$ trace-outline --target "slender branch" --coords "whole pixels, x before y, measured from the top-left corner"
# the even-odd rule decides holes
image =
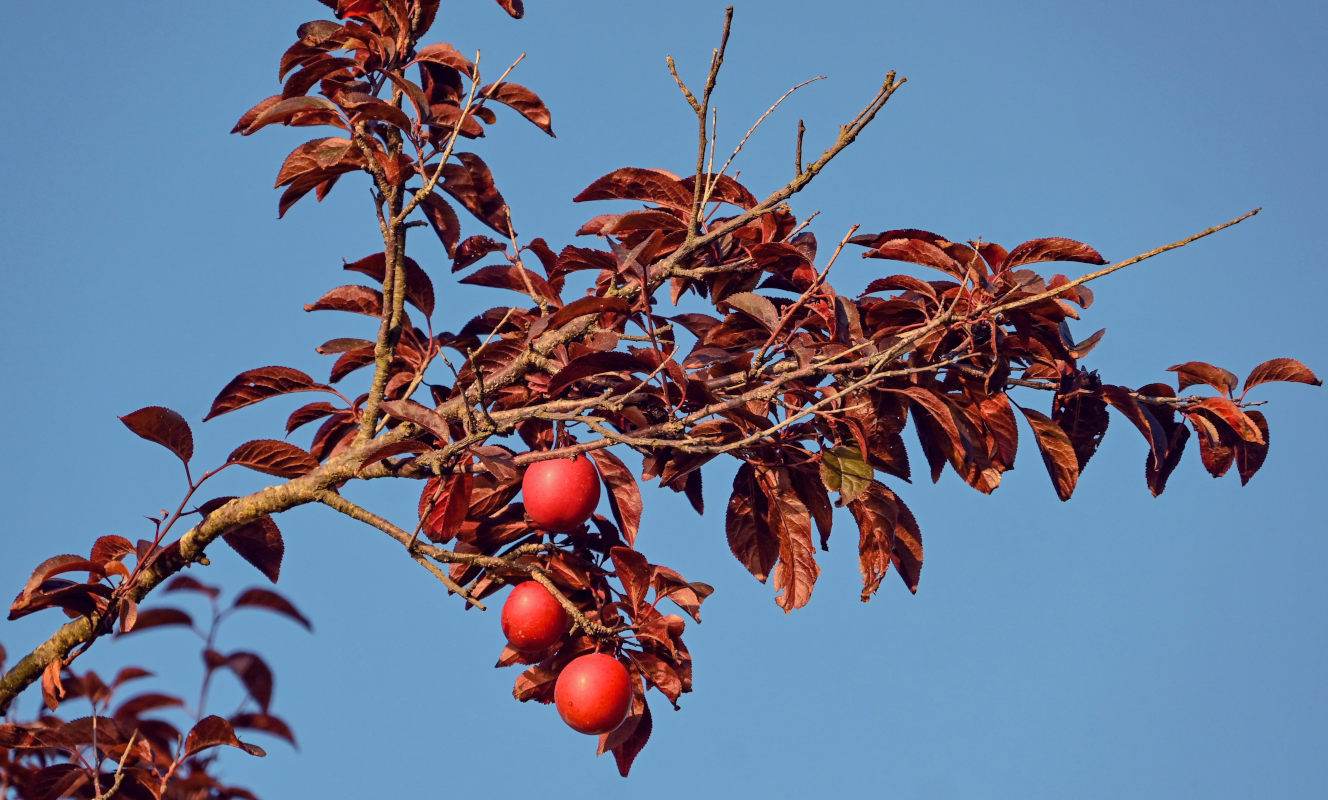
[[[1236,218],[1172,243],[1155,248],[1149,251],[1082,276],[1052,289],[1027,297],[994,306],[989,312],[994,315],[1056,297],[1070,289],[1171,250],[1179,248],[1224,229],[1235,225],[1259,213],[1262,210],[1260,206]]]

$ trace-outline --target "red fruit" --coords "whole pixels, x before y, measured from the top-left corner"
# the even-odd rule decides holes
[[[598,735],[614,730],[625,720],[631,707],[632,695],[631,681],[627,669],[615,658],[606,654],[594,653],[573,659],[560,673],[554,688],[555,703],[562,718],[570,727],[582,733]]]
[[[570,627],[570,620],[566,612],[553,595],[542,585],[532,580],[517,585],[505,601],[501,616],[501,626],[504,634],[513,648],[523,653],[543,653],[560,640]]]
[[[570,530],[586,523],[598,504],[600,496],[600,479],[593,463],[583,454],[573,459],[561,458],[535,462],[525,469],[522,486],[523,500],[526,513],[538,527],[554,532]]]

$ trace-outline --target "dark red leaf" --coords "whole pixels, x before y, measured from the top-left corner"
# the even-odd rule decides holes
[[[240,748],[253,755],[263,756],[267,753],[258,746],[242,742],[236,737],[231,723],[217,715],[211,715],[199,721],[188,733],[185,743],[185,758],[196,755],[203,750],[213,747],[225,745]]]
[[[524,13],[524,9],[523,0],[496,0],[501,7],[511,16],[518,19],[523,17]]]
[[[462,163],[444,165],[442,188],[478,219],[504,237],[509,236],[507,204],[495,186],[492,174],[483,160],[473,153],[456,153],[455,157]]]
[[[602,297],[588,296],[576,300],[559,309],[552,317],[549,322],[549,328],[556,328],[582,316],[607,312],[625,314],[630,311],[630,306],[624,298],[614,297]]]
[[[233,607],[254,607],[263,608],[288,617],[300,624],[308,630],[312,631],[312,623],[303,615],[283,596],[273,591],[260,588],[250,588],[239,595],[233,602]]]
[[[329,387],[315,382],[311,377],[301,371],[289,367],[269,366],[250,370],[240,373],[223,388],[214,401],[203,421],[277,395],[294,392],[318,390],[329,391]]]
[[[1259,410],[1250,410],[1245,413],[1260,430],[1264,440],[1262,444],[1245,441],[1240,442],[1235,451],[1236,461],[1242,484],[1244,486],[1263,464],[1268,452],[1269,444],[1269,428],[1265,417]]]
[[[710,202],[725,202],[748,210],[758,205],[759,201],[747,188],[729,176],[722,174],[717,176],[712,173],[704,176],[703,180],[712,187],[709,198]],[[695,176],[687,176],[681,180],[682,185],[689,195],[693,192],[695,181]]]
[[[776,602],[787,613],[807,605],[820,572],[819,566],[816,562],[810,511],[792,488],[787,469],[758,470],[757,481],[766,496],[768,525],[779,541],[779,560],[772,573],[772,581],[777,593]]]
[[[138,610],[136,622],[131,632],[136,633],[150,628],[174,625],[182,625],[193,629],[193,621],[190,615],[182,610],[168,607],[156,608],[142,609]]]
[[[124,537],[116,535],[105,535],[97,539],[91,551],[90,560],[97,563],[122,560],[125,556],[135,552],[134,545]]]
[[[207,585],[188,575],[178,575],[173,578],[163,587],[162,592],[167,593],[179,591],[191,591],[200,593],[214,599],[220,596],[221,591],[214,587]],[[233,498],[221,497],[208,502],[200,509],[205,514],[211,513]]]
[[[554,136],[551,126],[551,114],[543,102],[533,91],[519,84],[503,82],[505,83],[491,84],[479,90],[479,96],[497,101],[511,107],[550,136]]]
[[[415,260],[408,256],[403,259],[406,281],[406,299],[427,316],[432,316],[435,306],[435,295],[432,281]],[[344,269],[359,272],[375,279],[381,284],[385,276],[385,255],[380,252],[351,263],[345,264]]]
[[[1142,434],[1149,445],[1154,461],[1155,469],[1166,461],[1170,438],[1168,432],[1145,404],[1138,403],[1126,388],[1113,385],[1104,385],[1101,390],[1104,400],[1126,416]]]
[[[279,123],[288,124],[307,121],[296,119],[301,115],[307,115],[317,119],[318,124],[329,124],[349,130],[336,105],[325,98],[309,96],[298,96],[278,100],[270,104],[260,103],[262,110],[240,131],[238,122],[235,129],[244,135],[249,135],[268,125]],[[240,121],[246,121],[247,113]],[[250,113],[258,110],[257,105]]]
[[[690,213],[694,193],[685,187],[677,176],[665,170],[624,167],[602,176],[572,199],[576,202],[618,199],[652,202]]]
[[[65,693],[61,677],[63,665],[62,659],[56,658],[47,664],[42,673],[41,682],[43,698],[46,706],[50,711],[56,711]]]
[[[1168,367],[1168,371],[1177,371],[1178,391],[1184,391],[1187,387],[1200,384],[1210,385],[1228,396],[1233,392],[1238,384],[1238,380],[1235,374],[1222,368],[1204,362],[1192,361]]]
[[[961,280],[967,276],[967,269],[936,244],[923,239],[911,238],[899,238],[885,241],[863,254],[864,258],[878,258],[909,262],[938,269]]]
[[[620,459],[606,449],[591,450],[588,454],[594,462],[607,490],[611,510],[624,539],[630,547],[634,545],[638,533],[643,510],[643,502],[640,490],[634,475]]]
[[[1073,445],[1063,429],[1053,420],[1039,412],[1019,407],[1033,431],[1039,449],[1058,496],[1063,501],[1068,500],[1072,494],[1079,476],[1079,464]]]
[[[1198,412],[1186,415],[1199,436],[1200,454],[1204,466],[1214,478],[1221,477],[1228,471],[1234,462],[1236,451],[1241,442],[1232,429],[1220,419],[1208,414]]]
[[[1209,397],[1198,403],[1196,407],[1209,412],[1230,427],[1239,438],[1249,443],[1261,445],[1266,444],[1259,426],[1240,408],[1232,401],[1224,397]]]
[[[558,294],[540,275],[515,264],[500,264],[483,267],[458,281],[464,284],[509,289],[529,296],[529,292],[534,291],[536,301],[541,299],[556,304],[560,302]]]
[[[446,200],[434,192],[424,197],[419,204],[419,208],[444,247],[447,254],[450,258],[455,255],[460,235],[460,223],[455,211]]]
[[[233,715],[229,721],[234,728],[245,728],[264,732],[286,740],[293,746],[298,746],[293,733],[285,721],[278,717],[263,713],[246,713]]]
[[[149,711],[165,708],[184,707],[183,700],[175,696],[157,693],[147,693],[134,696],[120,704],[114,712],[114,716],[118,718],[127,716],[131,718],[136,718]]]
[[[280,440],[263,439],[249,441],[236,448],[227,458],[227,464],[237,464],[267,474],[283,478],[295,478],[308,473],[319,466],[318,460],[308,452],[297,446]]]
[[[649,372],[649,367],[633,354],[617,351],[595,351],[574,359],[554,375],[548,386],[548,393],[553,396],[560,396],[570,386],[580,380],[596,375],[614,373]]]
[[[385,401],[380,405],[384,412],[395,418],[418,425],[444,443],[450,439],[447,420],[435,411],[415,401],[408,399]]]
[[[879,588],[891,565],[898,514],[894,495],[879,482],[873,481],[869,488],[847,504],[860,530],[859,552],[860,568],[863,580],[861,600],[867,603]]]
[[[193,453],[193,439],[191,430],[186,420],[178,413],[168,408],[157,406],[143,408],[119,418],[130,430],[140,437],[166,447],[187,464]]]
[[[263,516],[253,522],[231,531],[223,535],[224,540],[243,558],[258,569],[273,583],[277,582],[284,553],[284,542],[279,529],[275,522],[268,516]],[[142,614],[140,614],[140,625],[142,625]]]
[[[238,651],[226,656],[225,664],[240,680],[264,713],[268,712],[273,689],[273,674],[270,668],[262,658],[251,652]]]
[[[1052,237],[1026,241],[1010,251],[1003,261],[1000,269],[1007,271],[1032,263],[1052,261],[1065,261],[1087,263],[1097,265],[1107,264],[1106,260],[1093,248],[1085,244],[1066,238]]]
[[[650,710],[643,693],[638,695],[634,693],[633,707],[627,720],[614,731],[601,737],[601,753],[607,744],[612,743],[611,751],[614,755],[616,764],[622,777],[627,777],[634,760],[647,743],[652,732],[653,724]],[[618,730],[631,730],[620,742],[616,742]]]
[[[303,406],[291,413],[286,424],[286,433],[290,434],[304,425],[327,416],[341,412],[343,410],[325,401],[319,401]]]
[[[646,598],[650,585],[651,577],[651,566],[644,556],[635,550],[625,547],[613,547],[609,554],[618,577],[624,588],[628,603],[636,615],[647,607]]]
[[[1286,381],[1303,383],[1318,386],[1323,384],[1309,368],[1297,360],[1290,358],[1275,358],[1264,362],[1254,368],[1246,379],[1243,389],[1245,391],[1258,384],[1274,381]]]
[[[332,289],[314,303],[305,305],[305,311],[324,310],[338,310],[361,314],[373,317],[381,317],[383,308],[383,296],[378,290],[359,285],[346,285]]]
[[[765,582],[780,556],[780,541],[770,527],[765,514],[766,504],[765,495],[757,481],[753,467],[745,462],[739,468],[733,484],[733,492],[728,503],[725,522],[727,539],[731,550],[741,563],[761,582]]]
[[[467,518],[474,489],[475,476],[470,473],[454,473],[438,477],[430,478],[426,483],[420,498],[418,513],[421,523],[421,530],[427,538],[436,543],[446,543],[454,538]]]
[[[434,43],[418,49],[413,62],[427,62],[439,64],[452,68],[474,79],[474,64],[451,45],[446,43]]]
[[[722,303],[735,309],[750,317],[772,332],[778,324],[780,315],[771,300],[763,296],[750,292],[740,292],[723,297]]]

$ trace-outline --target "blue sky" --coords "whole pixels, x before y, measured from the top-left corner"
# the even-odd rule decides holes
[[[670,493],[648,490],[640,548],[718,590],[688,634],[697,683],[676,714],[656,701],[654,736],[626,782],[550,709],[511,700],[515,671],[491,669],[502,644],[496,613],[466,612],[383,536],[318,508],[284,515],[287,555],[280,587],[315,623],[315,634],[253,612],[222,631],[222,649],[259,649],[278,672],[274,710],[292,721],[302,749],[267,741],[269,757],[228,756],[224,774],[266,798],[533,791],[549,796],[709,796],[823,790],[908,797],[1312,797],[1328,788],[1326,532],[1321,513],[1324,391],[1291,384],[1260,389],[1272,427],[1270,459],[1248,487],[1208,477],[1192,452],[1157,500],[1143,485],[1144,443],[1119,417],[1069,503],[1059,503],[1029,442],[996,496],[982,497],[956,479],[893,486],[918,514],[928,555],[916,597],[892,577],[871,604],[860,604],[852,519],[840,516],[811,605],[787,617],[727,551],[722,515],[730,472],[707,473],[707,514],[699,518]],[[1109,331],[1087,362],[1114,383],[1144,385],[1178,362],[1207,359],[1243,375],[1265,358],[1290,355],[1328,373],[1318,302],[1328,288],[1315,240],[1327,210],[1322,79],[1328,12],[1320,3],[900,3],[740,1],[718,100],[723,151],[788,87],[819,74],[758,131],[738,161],[742,180],[760,196],[789,179],[796,120],[807,120],[807,152],[819,152],[893,68],[909,79],[875,124],[792,205],[826,243],[859,222],[865,232],[910,226],[1010,245],[1043,235],[1077,237],[1116,261],[1263,206],[1262,214],[1232,230],[1106,278],[1077,332]],[[366,322],[302,312],[376,242],[366,191],[347,179],[321,206],[306,200],[278,222],[272,176],[301,133],[281,128],[243,139],[226,133],[245,108],[276,90],[276,61],[300,24],[325,10],[307,3],[87,5],[76,10],[32,2],[8,13],[11,103],[0,162],[0,329],[9,421],[0,432],[0,495],[5,517],[0,586],[16,593],[37,561],[57,552],[84,552],[99,535],[149,536],[144,516],[178,503],[183,480],[174,457],[128,433],[115,417],[146,405],[169,405],[194,423],[199,465],[219,463],[240,440],[281,435],[281,400],[199,424],[217,390],[240,370],[280,363],[323,376],[329,364],[312,347],[333,336],[371,335]],[[527,2],[527,19],[513,22],[490,0],[448,2],[431,37],[481,55],[488,76],[527,52],[513,79],[537,90],[552,110],[556,140],[508,113],[476,147],[494,169],[521,234],[562,246],[598,208],[569,201],[596,177],[624,165],[687,171],[694,160],[695,125],[663,64],[672,53],[688,81],[701,81],[725,3]],[[194,696],[200,662],[188,636],[161,630],[96,647],[84,664],[110,674],[122,663],[151,662],[167,688]],[[451,328],[492,297],[451,283],[438,246],[420,236],[411,253],[433,274],[441,299],[435,327]],[[224,549],[195,576],[237,591],[264,579]],[[58,623],[50,611],[0,628],[12,662]],[[357,498],[409,522],[418,485],[360,491]],[[892,265],[847,258],[837,268],[842,286],[860,286]],[[265,478],[230,470],[213,488],[220,495],[257,490]],[[217,710],[237,699],[218,686]]]

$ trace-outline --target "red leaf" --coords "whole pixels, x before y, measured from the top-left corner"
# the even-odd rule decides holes
[[[427,220],[438,238],[443,245],[449,257],[454,256],[460,236],[460,223],[455,211],[447,201],[435,192],[426,196],[420,201],[419,208]]]
[[[427,317],[432,315],[435,307],[435,295],[432,281],[415,260],[407,256],[403,259],[406,281],[406,300],[410,302]],[[381,284],[385,276],[385,255],[379,252],[352,263],[345,264],[344,269],[358,272],[370,276]]]
[[[732,307],[753,319],[765,327],[767,331],[773,331],[778,324],[780,316],[772,301],[765,297],[751,292],[740,292],[723,297],[722,303]]]
[[[312,631],[312,623],[303,615],[283,596],[275,592],[260,588],[250,588],[237,597],[233,603],[233,607],[260,607],[284,615],[300,624],[308,630]]]
[[[251,652],[237,651],[225,657],[225,664],[240,680],[265,714],[269,710],[273,688],[273,675],[271,669],[262,658]]]
[[[325,401],[319,401],[303,406],[291,413],[286,424],[286,431],[288,435],[308,423],[339,412],[343,410]]]
[[[381,317],[383,310],[383,297],[380,291],[361,285],[347,285],[332,289],[314,303],[305,305],[305,311],[324,310],[338,310],[361,314],[373,317]]]
[[[277,395],[294,392],[318,390],[329,391],[329,387],[315,382],[311,377],[301,371],[289,367],[269,366],[250,370],[240,373],[223,388],[214,401],[203,421]]]
[[[550,381],[547,391],[552,396],[561,396],[568,387],[580,380],[596,375],[614,373],[649,372],[649,367],[633,354],[616,351],[596,351],[576,358],[556,373]]]
[[[776,601],[787,613],[807,605],[821,570],[816,562],[810,512],[792,488],[787,469],[780,468],[758,472],[758,478],[766,493],[769,524],[779,541],[779,561],[772,573],[773,585],[777,592]]]
[[[641,553],[630,548],[618,546],[610,549],[610,556],[613,562],[617,576],[622,583],[634,616],[639,617],[649,613],[650,605],[646,603],[646,597],[652,582],[654,568]]]
[[[900,238],[883,242],[874,249],[863,253],[863,258],[878,258],[909,262],[938,269],[961,280],[967,275],[967,269],[934,243],[922,239],[908,238]]]
[[[1102,265],[1108,263],[1095,249],[1085,244],[1066,238],[1052,237],[1027,241],[1014,248],[1004,259],[1000,269],[1007,271],[1027,264],[1051,261],[1068,261]]]
[[[686,188],[677,176],[664,170],[624,167],[602,176],[575,197],[574,202],[617,199],[634,200],[656,203],[690,213],[694,193]]]
[[[427,538],[436,543],[445,543],[452,540],[457,534],[467,517],[474,488],[474,476],[469,473],[456,473],[439,477],[429,478],[420,496],[418,514],[421,520],[421,530]]]
[[[1204,362],[1192,361],[1168,367],[1168,371],[1177,371],[1178,391],[1182,391],[1193,385],[1204,384],[1212,386],[1228,396],[1233,392],[1238,383],[1237,377],[1232,372]]]
[[[261,731],[286,740],[293,746],[297,745],[295,738],[291,729],[281,718],[265,713],[247,713],[233,715],[229,721],[234,728],[244,728]]]
[[[178,413],[168,408],[157,406],[150,406],[118,418],[134,433],[149,441],[162,445],[174,453],[187,464],[193,453],[193,439],[191,430],[186,420]]]
[[[258,569],[273,583],[277,582],[284,553],[284,543],[279,528],[269,516],[263,516],[253,522],[231,531],[223,535],[224,540],[243,558]],[[140,614],[140,627],[142,624],[142,614]]]
[[[606,449],[592,450],[588,454],[594,462],[606,488],[612,513],[625,541],[633,547],[638,533],[643,510],[643,502],[641,492],[635,477],[622,461]]]
[[[600,297],[588,296],[576,300],[559,309],[552,317],[549,322],[549,329],[556,328],[582,316],[607,312],[626,314],[630,311],[630,306],[624,298],[612,297]]]
[[[920,529],[913,514],[898,496],[890,493],[896,505],[897,517],[894,541],[892,549],[892,559],[901,578],[912,593],[917,593],[923,561],[923,547]]]
[[[518,19],[523,17],[524,13],[524,9],[523,0],[496,0],[501,7],[511,16]]]
[[[1039,412],[1019,407],[1033,431],[1039,449],[1058,496],[1063,501],[1068,500],[1072,494],[1079,476],[1079,465],[1073,446],[1065,432],[1056,422]]]
[[[515,264],[502,264],[486,266],[463,278],[459,282],[464,284],[509,289],[529,296],[527,286],[537,295],[534,299],[541,299],[556,304],[560,302],[557,293],[540,275]]]
[[[105,535],[97,539],[91,551],[90,560],[94,562],[103,564],[112,561],[118,561],[135,552],[134,545],[124,537],[116,535]]]
[[[1226,473],[1234,462],[1236,449],[1240,441],[1232,429],[1221,421],[1201,412],[1186,415],[1199,436],[1201,459],[1205,467],[1214,478],[1220,477]]]
[[[65,692],[61,678],[63,663],[61,658],[55,658],[45,666],[42,674],[41,681],[43,698],[46,706],[50,711],[56,711]]]
[[[274,188],[294,183],[299,176],[329,170],[341,165],[356,169],[362,161],[360,151],[356,149],[350,139],[339,137],[326,137],[305,142],[294,149],[285,159],[275,180]]]
[[[1261,445],[1266,444],[1259,426],[1241,409],[1232,401],[1223,397],[1209,397],[1198,403],[1196,407],[1210,412],[1230,427],[1239,438],[1249,443]]]
[[[237,464],[267,474],[283,478],[296,478],[314,470],[319,466],[318,460],[308,452],[297,446],[280,440],[262,439],[247,442],[236,448],[227,458],[227,464]]]
[[[1299,361],[1289,358],[1275,358],[1264,362],[1254,368],[1245,381],[1243,390],[1247,391],[1252,387],[1259,384],[1274,381],[1284,381],[1304,383],[1316,386],[1322,385],[1322,380],[1318,379],[1312,371]]]
[[[473,79],[474,75],[474,64],[451,45],[447,43],[434,43],[419,49],[412,63],[421,62],[427,62],[439,64],[455,69]]]
[[[1125,415],[1140,432],[1148,443],[1154,460],[1155,468],[1164,463],[1167,457],[1170,437],[1168,432],[1145,404],[1138,403],[1126,388],[1113,385],[1103,385],[1102,395],[1106,402]]]
[[[711,172],[702,179],[713,186],[710,196],[710,202],[726,202],[748,210],[758,205],[759,201],[747,188],[729,176],[723,174],[716,176]],[[687,176],[680,181],[689,195],[693,192],[693,188],[695,184],[695,176]]]
[[[503,82],[505,83],[491,84],[479,90],[479,95],[507,105],[515,110],[550,136],[554,136],[551,126],[551,115],[544,103],[533,91],[519,84]]]
[[[473,153],[456,153],[455,157],[462,163],[444,165],[442,188],[478,219],[506,238],[509,234],[506,202],[495,186],[491,172],[483,160]]]
[[[1260,444],[1243,441],[1235,448],[1236,461],[1242,484],[1247,484],[1251,477],[1263,464],[1268,452],[1269,444],[1269,430],[1266,419],[1262,413],[1257,410],[1251,410],[1245,413],[1260,430],[1263,436],[1264,442]]]
[[[219,597],[221,593],[219,589],[205,584],[188,575],[177,575],[163,587],[162,592],[167,593],[179,591],[192,591],[204,594],[213,599]],[[208,514],[235,498],[223,497],[208,501],[201,510],[204,514]]]
[[[630,727],[630,734],[620,742],[611,747],[621,777],[627,777],[634,760],[649,740],[653,727],[651,712],[643,694],[634,696],[632,709],[627,720],[614,731],[603,736],[610,737],[606,741],[612,741],[618,731]]]
[[[211,715],[199,721],[188,733],[185,743],[185,759],[209,748],[223,745],[241,748],[252,755],[261,756],[267,754],[261,747],[243,742],[236,737],[231,723],[217,715]]]
[[[726,533],[730,549],[742,564],[761,582],[765,582],[770,571],[775,566],[780,554],[780,541],[770,528],[765,515],[765,496],[756,480],[754,468],[746,462],[738,468],[726,513]]]
[[[858,525],[860,533],[859,550],[860,570],[863,578],[862,601],[867,603],[878,589],[891,566],[897,515],[893,494],[877,481],[873,481],[869,489],[850,502],[848,507]]]
[[[145,693],[133,697],[120,704],[115,710],[114,717],[119,718],[127,716],[135,719],[146,712],[163,708],[184,707],[184,702],[180,698],[170,695],[155,693]]]
[[[264,106],[261,112],[256,114],[240,132],[244,135],[249,135],[268,125],[278,123],[288,124],[307,121],[295,119],[302,114],[309,114],[321,124],[329,124],[349,130],[349,126],[343,120],[336,105],[323,97],[299,96],[279,100],[267,106],[265,101],[259,105]],[[234,131],[240,128],[238,122]],[[245,121],[246,114],[240,121]],[[251,112],[258,110],[257,106]]]
[[[131,632],[136,633],[150,628],[174,625],[182,625],[193,629],[193,621],[189,614],[179,609],[167,607],[158,608],[142,609],[138,612],[136,622]]]
[[[442,442],[447,442],[450,438],[447,420],[435,411],[415,401],[408,400],[400,400],[384,401],[380,406],[386,413],[395,418],[418,425],[433,435]]]

